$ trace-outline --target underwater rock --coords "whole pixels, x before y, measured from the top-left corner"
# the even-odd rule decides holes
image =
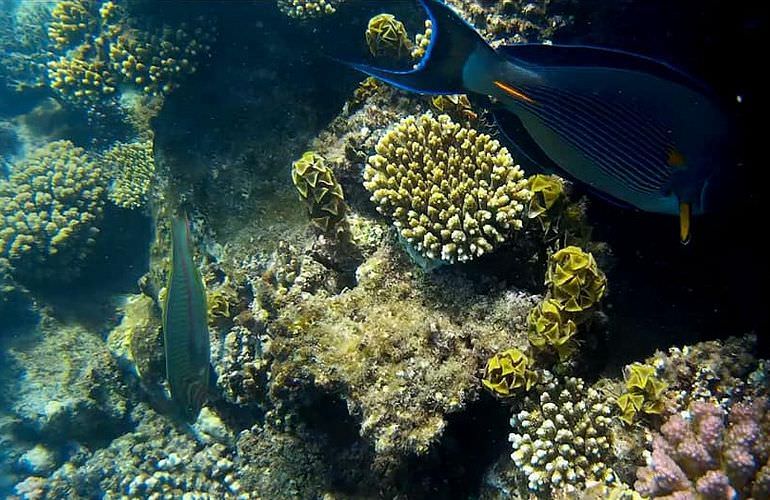
[[[73,441],[93,445],[108,441],[124,430],[130,406],[128,391],[120,376],[120,370],[101,339],[93,333],[73,325],[48,324],[41,338],[11,348],[8,353],[13,367],[25,374],[9,404],[9,410],[18,420],[15,427],[18,434],[31,437],[36,441],[53,444]]]

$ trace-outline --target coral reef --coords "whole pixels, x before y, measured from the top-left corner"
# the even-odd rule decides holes
[[[522,171],[514,162],[507,150],[487,135],[454,123],[447,114],[434,119],[429,113],[417,117],[411,116],[401,121],[379,141],[376,147],[377,154],[370,157],[364,172],[364,185],[372,194],[371,198],[380,213],[392,217],[403,238],[425,258],[450,262],[464,262],[491,252],[509,237],[512,231],[522,227],[520,215],[530,196]]]
[[[544,371],[544,380],[534,388],[538,395],[526,397],[520,410],[513,415],[510,422],[515,431],[508,436],[514,450],[511,456],[528,490],[544,496],[558,491],[573,494],[594,481],[612,485],[617,479],[611,466],[612,446],[610,428],[613,412],[609,401],[593,388],[586,388],[583,380],[571,377],[561,381]]]
[[[155,165],[152,140],[131,143],[116,143],[102,155],[102,164],[109,172],[113,179],[108,195],[109,200],[118,206],[125,208],[134,209],[142,207],[146,201],[155,176]]]
[[[207,56],[215,36],[210,24],[169,26],[143,29],[122,7],[112,2],[101,3],[82,0],[59,0],[53,11],[54,20],[49,27],[49,36],[56,49],[47,65],[49,86],[63,99],[90,107],[102,105],[119,92],[126,92],[125,87],[133,87],[148,95],[166,95],[177,88],[182,77],[194,73],[203,58]]]
[[[681,498],[752,498],[757,499],[770,497],[770,409],[767,398],[761,398],[751,402],[739,402],[731,406],[727,420],[723,410],[715,404],[706,402],[696,402],[692,404],[686,418],[678,414],[672,416],[661,428],[661,434],[655,438],[649,464],[637,471],[636,490],[643,495],[656,498],[666,496]]]
[[[565,195],[565,189],[564,182],[559,176],[551,175],[538,174],[529,178],[529,189],[533,194],[528,211],[528,218],[534,218],[539,217],[553,208]]]
[[[373,17],[369,20],[365,35],[367,45],[371,54],[376,57],[389,57],[397,60],[404,57],[411,52],[412,46],[403,23],[398,20],[392,14],[382,13]]]
[[[323,15],[333,14],[336,10],[336,7],[340,5],[344,0],[277,0],[277,4],[280,10],[288,16],[293,18],[304,19],[316,17]]]
[[[351,414],[361,418],[361,434],[371,440],[379,459],[391,460],[409,453],[425,453],[441,435],[446,425],[445,415],[462,410],[478,393],[477,371],[491,354],[524,342],[524,314],[533,302],[527,295],[502,294],[493,298],[473,294],[468,283],[434,284],[414,276],[408,263],[396,257],[391,249],[378,251],[357,269],[357,287],[334,296],[311,296],[291,306],[284,305],[277,320],[267,325],[271,339],[269,355],[273,360],[270,381],[272,398],[285,402],[301,396],[301,387],[312,384],[341,397],[346,403]]]
[[[552,13],[551,5],[558,3],[552,0],[547,0],[539,2],[531,2],[523,0],[502,0],[495,2],[486,2],[478,0],[447,0],[448,4],[452,6],[490,42],[495,46],[506,44],[529,42],[543,42],[551,39],[557,32],[570,24],[571,18]]]
[[[106,179],[101,169],[84,150],[67,141],[55,141],[35,150],[15,166],[8,180],[0,180],[0,212],[4,225],[0,232],[0,274],[9,273],[18,283],[33,284],[50,278],[60,282],[71,280],[78,275],[79,267],[88,254],[88,250],[99,230],[99,222],[103,210]]]
[[[339,224],[344,218],[346,210],[342,188],[335,178],[331,169],[327,166],[324,158],[313,151],[308,151],[298,160],[292,163],[292,180],[302,200],[306,203],[309,216],[314,225],[325,232],[329,231]]]
[[[533,361],[521,351],[514,348],[493,356],[487,362],[482,380],[483,385],[496,396],[505,397],[513,396],[515,390],[522,388],[527,392],[537,380],[537,373],[529,368]]]

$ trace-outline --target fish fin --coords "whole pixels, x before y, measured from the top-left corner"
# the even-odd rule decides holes
[[[339,60],[357,70],[386,82],[396,87],[407,91],[424,94],[450,94],[465,93],[466,89],[463,82],[463,70],[469,56],[477,50],[493,52],[477,32],[448,6],[439,0],[420,0],[432,24],[432,33],[430,42],[422,59],[413,69],[402,71],[390,70],[360,63],[355,63]]]
[[[680,226],[680,241],[683,245],[687,245],[691,238],[691,204],[686,202],[680,202],[679,208]]]
[[[709,95],[713,93],[707,85],[685,72],[665,62],[649,57],[621,50],[591,46],[579,45],[519,44],[498,47],[495,51],[518,64],[540,68],[545,68],[554,66],[563,67],[600,67],[641,72],[688,87],[694,91]]]

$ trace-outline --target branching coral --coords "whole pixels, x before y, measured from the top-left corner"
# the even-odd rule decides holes
[[[316,17],[323,15],[332,14],[336,11],[336,7],[345,0],[278,0],[277,5],[281,11],[290,17],[302,19]]]
[[[19,282],[38,282],[43,279],[55,278],[64,281],[75,277],[98,230],[98,223],[102,214],[106,181],[99,166],[91,160],[83,149],[76,147],[69,141],[56,141],[34,151],[23,161],[14,167],[13,173],[7,181],[0,182],[0,213],[3,223],[0,233],[0,271],[10,272]]]
[[[537,380],[537,374],[530,367],[533,361],[518,349],[512,348],[491,357],[487,362],[482,380],[483,386],[499,397],[512,397],[514,390],[523,388],[527,392]]]
[[[615,474],[608,463],[611,457],[611,436],[609,428],[611,421],[612,407],[600,393],[591,388],[586,389],[583,379],[569,378],[560,383],[545,371],[544,381],[535,387],[540,391],[538,396],[526,397],[522,409],[511,418],[511,424],[515,431],[508,436],[514,450],[511,457],[525,480],[529,491],[541,494],[552,494],[556,491],[573,493],[584,488],[587,483],[596,482],[611,484],[616,481]]]
[[[449,262],[464,262],[491,252],[508,238],[513,230],[522,228],[521,213],[530,197],[522,171],[514,162],[507,150],[487,135],[454,123],[448,115],[442,115],[435,119],[429,113],[417,117],[409,115],[378,141],[375,155],[370,157],[364,172],[364,186],[372,193],[371,200],[376,203],[378,212],[392,217],[402,236],[424,257]]]
[[[214,35],[211,29],[191,28],[183,23],[176,27],[164,26],[158,29],[148,30],[136,28],[136,22],[121,8],[112,2],[101,3],[84,0],[61,0],[54,9],[54,19],[48,31],[53,45],[59,49],[72,48],[64,53],[60,52],[47,64],[49,85],[62,97],[77,103],[94,105],[117,93],[120,85],[135,87],[149,95],[166,95],[177,87],[182,76],[195,72],[202,56],[208,53]]]
[[[306,203],[309,215],[313,223],[323,231],[328,231],[333,228],[343,220],[346,212],[343,192],[332,171],[326,164],[325,159],[320,155],[312,151],[308,151],[298,160],[292,164],[292,180],[302,200]]]
[[[155,167],[152,140],[132,143],[118,143],[105,152],[102,159],[114,179],[108,195],[110,200],[117,205],[124,208],[138,208],[144,205],[147,200],[147,196],[155,176]]]
[[[736,403],[731,409],[726,423],[722,408],[708,402],[696,402],[691,405],[688,418],[677,414],[671,417],[661,428],[661,435],[654,438],[652,454],[648,465],[638,469],[635,489],[642,494],[651,497],[720,499],[727,498],[770,498],[770,409],[767,398],[760,398],[752,402]]]

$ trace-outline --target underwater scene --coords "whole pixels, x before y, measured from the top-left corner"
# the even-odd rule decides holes
[[[768,14],[751,2],[639,0],[0,0],[0,499],[226,499],[770,499],[770,354],[766,243],[766,80],[759,76],[768,33]]]

